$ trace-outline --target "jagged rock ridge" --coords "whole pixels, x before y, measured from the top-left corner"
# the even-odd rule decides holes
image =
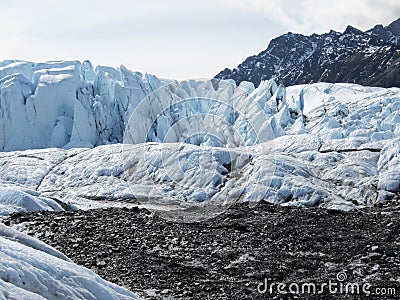
[[[306,84],[312,82],[335,82],[355,83],[368,86],[395,87],[400,87],[400,18],[387,26],[377,25],[365,33],[349,25],[343,33],[332,31],[321,35],[315,34],[308,36],[289,32],[272,40],[267,49],[256,55],[249,57],[237,67],[233,69],[226,69],[217,74],[215,78],[235,80],[238,84],[243,81],[252,81],[257,87],[261,81],[272,78],[287,86],[298,84]]]

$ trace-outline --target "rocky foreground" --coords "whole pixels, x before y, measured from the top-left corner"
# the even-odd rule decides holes
[[[132,208],[116,208],[71,212],[60,212],[18,213],[2,221],[7,225],[25,224],[24,231],[59,249],[78,264],[90,268],[107,280],[126,287],[145,299],[291,299],[295,298],[314,299],[391,299],[400,298],[400,208],[399,204],[350,212],[343,212],[313,208],[301,209],[272,206],[262,202],[255,208],[250,209],[247,205],[237,205],[213,219],[195,224],[185,224],[168,221],[144,209]],[[283,283],[287,284],[285,291],[289,291],[289,284],[294,290],[298,286],[301,293],[302,283],[315,283],[317,292],[330,281],[336,285],[336,293],[329,292],[328,287],[324,287],[324,293],[311,295],[306,288],[303,294],[289,296],[278,293],[276,284]],[[354,295],[339,287],[350,283],[360,286],[359,294]],[[272,287],[272,294],[265,287],[266,278],[268,287]]]

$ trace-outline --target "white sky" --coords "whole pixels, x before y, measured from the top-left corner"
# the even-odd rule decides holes
[[[370,28],[379,23],[386,25],[400,17],[400,0],[205,0],[115,0],[111,1],[95,0],[0,0],[0,61],[6,59],[20,59],[34,61],[42,61],[56,59],[89,59],[94,64],[110,65],[116,67],[122,64],[131,69],[154,74],[160,77],[177,79],[203,77],[212,77],[225,67],[235,67],[247,57],[265,49],[271,39],[288,31],[306,34],[327,32],[331,29],[343,31],[348,24],[364,30]]]

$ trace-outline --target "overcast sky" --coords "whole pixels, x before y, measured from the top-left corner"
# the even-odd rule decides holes
[[[226,67],[234,67],[250,55],[256,54],[266,48],[271,39],[288,31],[306,34],[327,32],[331,29],[343,31],[348,24],[364,30],[370,28],[379,23],[385,25],[400,17],[400,4],[399,0],[264,0],[117,0],[110,1],[94,0],[0,0],[0,60],[9,59],[20,59],[34,61],[61,59],[91,60],[95,65],[99,64],[117,67],[122,64],[133,70],[155,74],[161,77],[182,79],[187,78],[211,77]]]

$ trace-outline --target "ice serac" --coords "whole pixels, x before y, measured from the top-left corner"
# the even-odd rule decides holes
[[[274,111],[277,110],[277,103],[266,103],[278,91],[269,86],[255,90],[253,85],[242,85],[238,87],[233,83],[225,81],[218,82],[199,80],[180,81],[172,81],[160,87],[138,104],[130,118],[124,134],[124,143],[136,144],[150,141],[171,143],[178,142],[185,142],[190,144],[223,147],[235,147],[243,145],[253,145],[275,138],[270,128],[269,123]]]
[[[283,134],[280,126],[286,127],[292,123],[285,105],[284,87],[277,87],[273,81],[268,81],[256,90],[252,84],[244,82],[238,87],[233,82],[209,80],[163,81],[154,76],[131,71],[122,65],[117,69],[104,66],[93,67],[90,62],[62,61],[43,63],[17,62],[3,62],[0,74],[0,150],[7,151],[55,147],[59,148],[92,147],[105,144],[122,142],[128,126],[133,143],[154,141],[159,142],[182,142],[223,146],[253,145]],[[281,115],[271,118],[275,113],[282,110]],[[273,122],[273,132],[267,132]],[[196,136],[196,131],[205,133]],[[190,126],[193,131],[186,131]]]

